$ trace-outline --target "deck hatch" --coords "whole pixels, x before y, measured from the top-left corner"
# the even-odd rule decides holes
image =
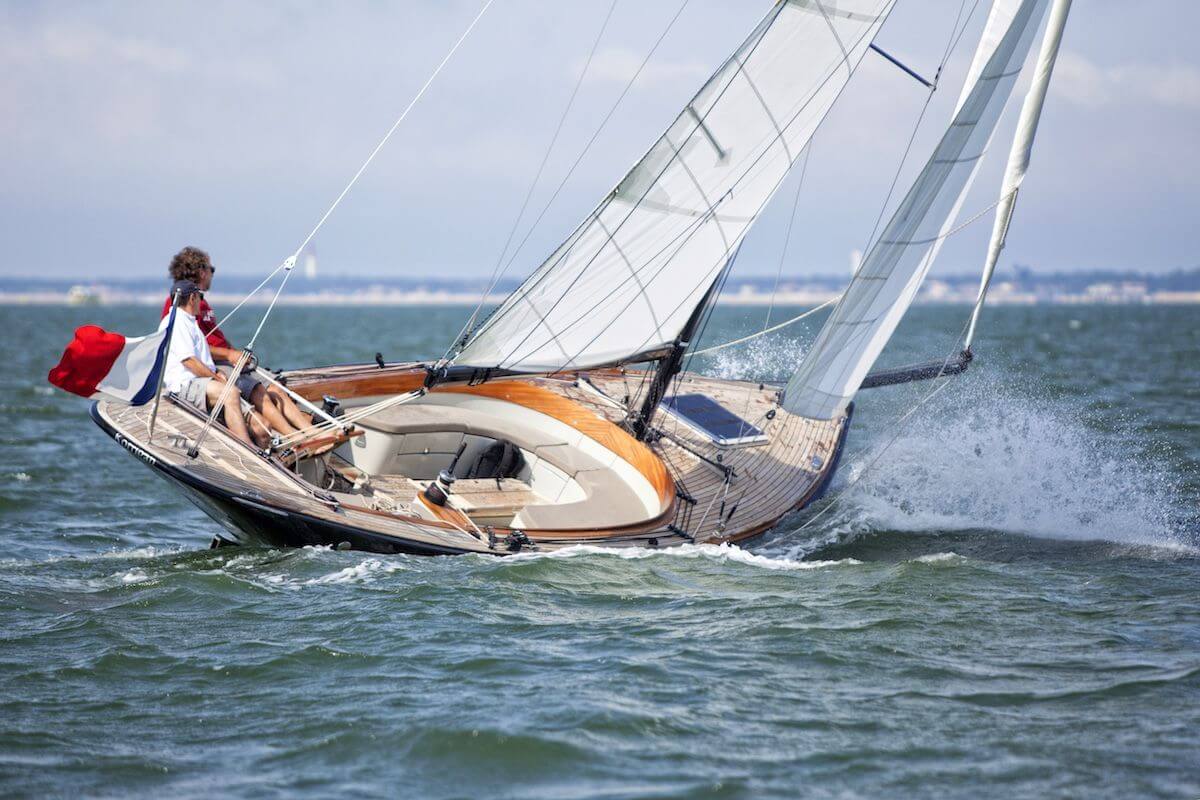
[[[746,446],[767,443],[769,439],[762,430],[737,416],[708,396],[700,394],[684,394],[671,397],[663,401],[662,407],[672,415],[709,437],[714,444],[721,447]]]

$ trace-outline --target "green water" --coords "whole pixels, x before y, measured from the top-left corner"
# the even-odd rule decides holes
[[[746,549],[701,547],[626,557],[583,550],[513,559],[384,557],[320,550],[205,550],[217,527],[93,426],[83,401],[50,390],[44,377],[76,325],[90,321],[134,335],[151,330],[154,312],[145,308],[1,308],[0,543],[0,796],[323,796],[582,798],[670,797],[1197,797],[1200,784],[1200,308],[1000,308],[989,312],[976,364],[899,429],[892,422],[930,389],[930,383],[863,393],[831,506],[820,518],[800,515]],[[462,309],[283,309],[259,349],[273,366],[436,356],[464,319]],[[893,363],[942,355],[962,324],[965,308],[917,307],[886,357]],[[692,365],[720,375],[783,377],[815,328],[799,326],[790,336]],[[706,336],[720,342],[762,324],[763,309],[730,309],[717,315]],[[244,318],[230,331],[243,339],[254,320]]]

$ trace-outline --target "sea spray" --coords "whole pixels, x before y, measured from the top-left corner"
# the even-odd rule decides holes
[[[809,538],[887,530],[916,531],[990,530],[1072,540],[1098,540],[1176,548],[1189,546],[1180,521],[1185,518],[1184,503],[1170,471],[1128,423],[1107,433],[1089,425],[1086,413],[1067,401],[1018,394],[991,381],[979,381],[948,393],[896,431],[873,419],[875,432],[867,446],[845,462],[834,490],[836,505]],[[893,417],[890,411],[878,412],[885,422]]]

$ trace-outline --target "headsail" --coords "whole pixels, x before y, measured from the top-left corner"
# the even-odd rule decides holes
[[[453,359],[456,365],[526,372],[548,372],[629,362],[673,343],[848,81],[894,4],[894,0],[780,0],[736,51],[705,84],[658,141],[570,237],[500,307]]]
[[[979,292],[963,347],[969,349],[973,341],[979,316],[1000,254],[1004,247],[1020,187],[1028,169],[1034,140],[1071,4],[1071,0],[1054,0],[1036,65],[1032,84],[1025,98],[1009,158],[981,280]]]
[[[810,418],[829,419],[844,411],[913,300],[961,206],[1020,71],[1049,0],[995,0],[954,117],[936,149],[852,281],[785,390],[783,405],[787,410]]]

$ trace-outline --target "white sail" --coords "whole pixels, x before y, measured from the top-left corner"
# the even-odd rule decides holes
[[[964,344],[964,349],[969,349],[974,339],[978,321],[999,256],[1004,247],[1020,187],[1028,170],[1034,141],[1072,0],[1054,0],[1039,54],[1031,86],[1025,98],[1009,158],[977,298]]]
[[[532,372],[550,372],[626,362],[672,344],[846,84],[893,5],[895,0],[780,0],[726,63],[712,76],[664,134],[585,221],[499,308],[453,359],[458,365]]]
[[[830,419],[844,411],[915,296],[957,214],[1000,117],[1045,10],[1048,0],[996,0],[953,118],[939,144],[880,237],[874,245],[786,388],[783,405],[790,412],[817,419]]]

